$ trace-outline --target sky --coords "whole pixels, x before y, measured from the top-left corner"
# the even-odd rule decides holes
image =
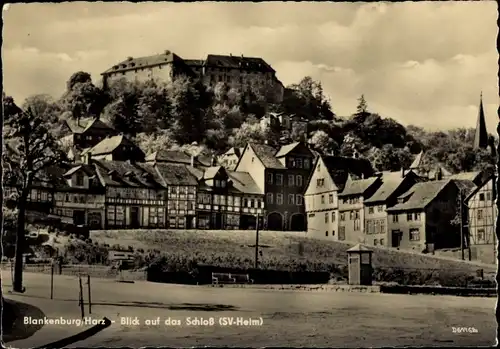
[[[370,111],[392,118],[405,125],[412,124],[433,130],[461,127],[475,127],[481,90],[485,109],[488,131],[493,134],[496,130],[498,102],[497,4],[493,1],[466,2],[334,3],[279,2],[259,3],[213,3],[209,2],[187,3],[89,3],[85,2],[26,4],[11,4],[3,9],[3,41],[2,52],[4,89],[19,105],[28,96],[35,94],[49,94],[57,98],[63,93],[67,80],[76,71],[90,72],[95,83],[100,80],[100,73],[130,56],[137,57],[156,54],[169,50],[186,59],[200,59],[211,53],[263,57],[277,72],[278,78],[286,85],[297,83],[305,76],[321,81],[335,114],[347,117],[355,112],[358,97],[364,93]]]

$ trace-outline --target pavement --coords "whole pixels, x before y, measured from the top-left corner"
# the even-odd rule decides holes
[[[179,347],[198,346],[247,346],[252,347],[275,346],[339,347],[411,346],[491,346],[496,344],[495,300],[491,298],[413,295],[394,295],[374,293],[348,293],[196,286],[163,284],[140,281],[133,283],[119,283],[114,280],[92,278],[91,283],[92,313],[88,315],[88,305],[85,306],[85,316],[97,320],[105,316],[114,322],[110,327],[87,339],[74,343],[70,347],[165,346]],[[78,300],[78,277],[55,275],[54,280],[54,299],[50,299],[50,275],[25,273],[26,294],[8,294],[11,287],[10,275],[3,274],[5,298],[29,304],[38,309],[49,319],[79,320],[81,316]],[[8,346],[19,348],[39,346],[82,332],[91,326],[45,324],[28,338],[7,342]],[[85,300],[88,301],[86,280],[83,280]]]

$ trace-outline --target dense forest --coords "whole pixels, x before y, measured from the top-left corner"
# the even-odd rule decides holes
[[[282,103],[273,105],[269,86],[254,85],[241,92],[220,82],[215,88],[208,88],[199,82],[184,77],[171,82],[128,82],[124,80],[116,81],[105,90],[92,81],[90,74],[83,72],[76,72],[69,78],[63,95],[58,99],[42,94],[29,97],[20,106],[24,111],[28,108],[41,117],[56,139],[64,136],[63,122],[67,118],[100,117],[118,130],[132,139],[147,153],[163,149],[171,149],[193,144],[204,151],[220,154],[232,146],[244,146],[248,141],[276,143],[280,138],[280,129],[267,126],[259,121],[270,112],[281,112],[298,116],[309,122],[307,134],[290,133],[288,141],[304,139],[316,150],[322,153],[349,156],[355,151],[360,157],[369,159],[377,170],[397,170],[410,165],[416,154],[423,150],[426,155],[425,160],[428,167],[439,164],[453,172],[477,170],[490,166],[492,159],[490,150],[473,150],[474,129],[461,128],[440,132],[430,132],[414,125],[404,126],[393,119],[384,117],[371,110],[363,95],[359,98],[357,109],[349,116],[340,116],[335,113],[335,106],[324,94],[321,83],[305,76],[299,83],[288,86]],[[6,119],[15,114],[19,108],[10,96],[3,95],[4,115]]]

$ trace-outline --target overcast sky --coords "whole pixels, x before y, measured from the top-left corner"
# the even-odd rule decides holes
[[[95,82],[100,79],[100,73],[129,56],[138,57],[162,52],[167,49],[186,59],[204,58],[209,53],[263,57],[277,72],[278,78],[286,85],[298,82],[303,77],[308,75],[322,82],[335,113],[344,116],[354,113],[358,97],[364,93],[371,111],[393,118],[404,124],[413,124],[432,129],[475,126],[480,93],[482,89],[489,132],[494,133],[496,128],[498,101],[497,73],[498,69],[496,44],[498,15],[496,2],[472,2],[338,3],[161,3],[111,3],[13,4],[3,11],[4,24],[2,53],[5,92],[20,103],[29,95],[43,93],[60,96],[70,75],[79,70],[90,72]]]

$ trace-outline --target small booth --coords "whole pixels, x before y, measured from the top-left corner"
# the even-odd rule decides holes
[[[373,270],[372,265],[372,256],[373,250],[370,249],[360,244],[358,244],[353,247],[347,250],[348,258],[348,263],[349,281],[348,279],[350,285],[372,285],[372,274]]]

